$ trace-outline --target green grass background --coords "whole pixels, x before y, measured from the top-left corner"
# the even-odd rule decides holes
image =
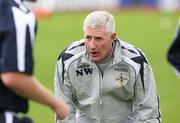
[[[118,37],[130,43],[135,45],[143,50],[152,66],[156,81],[158,90],[160,97],[160,103],[163,123],[180,123],[180,78],[177,77],[173,71],[172,67],[167,63],[166,56],[167,50],[172,41],[180,13],[162,13],[153,11],[133,10],[130,11],[113,11],[112,13],[114,14],[116,22],[116,30]],[[39,78],[46,87],[53,91],[53,85],[54,71],[56,60],[60,53],[70,42],[81,39],[83,36],[82,28],[83,20],[87,14],[87,12],[77,12],[71,13],[65,12],[67,13],[57,13],[50,17],[46,19],[40,19],[38,25],[38,32],[35,47],[34,53],[35,57],[35,74],[37,78]],[[29,115],[34,119],[35,123],[54,123],[54,115],[51,109],[49,108],[34,102],[30,102],[30,110]]]

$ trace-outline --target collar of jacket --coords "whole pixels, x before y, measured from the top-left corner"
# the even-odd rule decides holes
[[[123,56],[122,55],[122,50],[121,43],[119,39],[117,39],[114,41],[114,45],[115,45],[113,53],[112,52],[113,58],[113,65],[118,63],[122,61]],[[87,50],[86,51],[82,57],[80,62],[79,62],[78,66],[88,66],[94,62],[90,59],[88,55]]]

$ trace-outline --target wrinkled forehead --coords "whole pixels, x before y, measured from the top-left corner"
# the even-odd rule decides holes
[[[95,28],[91,29],[93,28],[88,28],[84,30],[84,35],[87,36],[85,35],[98,36],[104,36],[109,35],[107,32],[105,28],[97,28],[93,29]]]

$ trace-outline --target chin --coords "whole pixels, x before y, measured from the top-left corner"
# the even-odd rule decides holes
[[[101,60],[97,59],[92,59],[93,62],[99,62]]]

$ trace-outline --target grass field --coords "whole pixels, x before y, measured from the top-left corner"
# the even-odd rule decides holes
[[[133,10],[135,11],[117,11],[112,13],[115,15],[116,25],[116,30],[118,37],[128,42],[133,44],[142,49],[148,58],[151,65],[153,69],[157,85],[157,87],[160,97],[161,110],[163,123],[180,123],[180,79],[176,76],[171,67],[167,62],[166,57],[167,50],[170,44],[175,31],[179,15],[179,13],[163,13],[151,11]],[[59,54],[70,42],[81,39],[83,37],[82,28],[83,19],[84,19],[87,13],[85,12],[83,13],[58,13],[51,17],[43,20],[39,20],[39,26],[35,48],[35,52],[34,52],[36,64],[35,75],[41,80],[44,85],[53,91],[53,83],[54,71],[56,60]],[[31,102],[29,115],[34,119],[35,123],[53,123],[54,121],[53,112],[48,108],[37,103]]]

